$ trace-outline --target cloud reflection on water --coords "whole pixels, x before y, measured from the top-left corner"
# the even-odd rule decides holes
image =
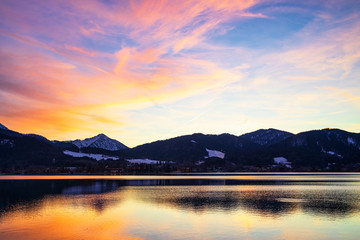
[[[9,240],[18,239],[28,240],[37,239],[65,239],[69,240],[88,239],[92,240],[127,239],[236,239],[242,238],[255,239],[331,239],[351,239],[360,234],[358,227],[360,223],[360,190],[358,181],[348,181],[355,176],[334,176],[334,179],[315,181],[313,176],[309,176],[306,182],[295,176],[294,181],[269,179],[265,180],[257,180],[252,176],[247,179],[228,180],[220,179],[192,179],[187,177],[172,179],[137,179],[123,180],[110,179],[24,180],[0,180],[0,238]],[[305,229],[298,226],[306,226]]]

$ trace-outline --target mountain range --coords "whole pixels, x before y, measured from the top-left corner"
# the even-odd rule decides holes
[[[217,167],[221,169],[239,170],[250,167],[294,170],[310,169],[317,170],[346,169],[344,170],[360,168],[360,134],[337,129],[312,130],[295,134],[275,129],[262,129],[238,136],[229,134],[209,135],[198,133],[153,142],[129,148],[120,142],[103,134],[82,140],[64,141],[50,141],[43,136],[32,134],[23,134],[10,130],[0,123],[0,169],[24,169],[36,166],[73,166],[82,163],[83,165],[89,162],[117,161],[126,164],[142,163],[147,164],[163,162],[179,166],[188,166],[202,168]]]

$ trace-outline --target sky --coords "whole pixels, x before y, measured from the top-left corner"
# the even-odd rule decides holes
[[[180,0],[127,0],[46,1],[40,0],[0,0],[0,123],[11,129],[24,133],[37,133],[50,139],[64,140],[81,139],[103,133],[131,147],[151,141],[200,132],[208,134],[229,133],[239,135],[262,128],[275,128],[296,133],[313,129],[338,128],[353,132],[360,132],[360,2],[343,0],[292,1],[272,0]]]

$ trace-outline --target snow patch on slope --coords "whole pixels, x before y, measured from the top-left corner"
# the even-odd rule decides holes
[[[207,153],[208,151],[208,156],[205,156],[205,158],[215,157],[219,158],[224,159],[225,155],[225,153],[215,150],[206,149]]]
[[[282,157],[274,157],[273,159],[276,164],[286,164],[290,163],[286,158]]]
[[[162,162],[158,160],[146,159],[127,159],[125,160],[131,163],[138,164],[156,164]]]
[[[342,158],[343,158],[343,156],[332,151],[325,151],[323,147],[321,147],[321,152],[336,156]]]
[[[145,158],[147,159],[126,159],[126,161],[127,161],[134,164],[161,164],[172,163],[176,163],[172,161],[167,161],[155,160],[149,159]]]
[[[287,168],[291,168],[291,162],[289,162],[286,158],[282,157],[274,157],[273,159],[275,163],[275,164],[282,165],[286,166]]]
[[[337,156],[341,158],[343,158],[343,156],[336,153],[332,151],[327,151],[329,152],[325,152],[331,155],[333,155]]]
[[[348,144],[350,144],[356,146],[356,144],[355,140],[350,137],[347,138]]]
[[[101,154],[84,153],[74,152],[68,150],[64,150],[63,153],[70,156],[79,158],[82,157],[86,157],[91,158],[97,160],[97,161],[102,160],[109,159],[116,160],[120,159],[118,157],[114,157]]]

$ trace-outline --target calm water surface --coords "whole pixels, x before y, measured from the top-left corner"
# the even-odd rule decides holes
[[[183,176],[127,176],[115,177],[93,176],[33,176],[29,177],[19,176],[0,176],[0,240],[20,239],[24,240],[57,239],[77,240],[82,239],[106,240],[111,239],[360,239],[360,175],[356,174],[240,174],[228,176],[221,175]]]

